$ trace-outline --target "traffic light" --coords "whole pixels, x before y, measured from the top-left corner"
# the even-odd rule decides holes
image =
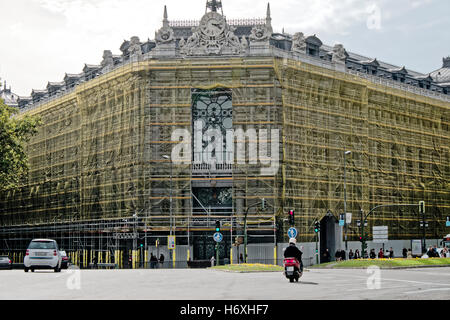
[[[315,224],[315,228],[314,229],[315,233],[318,233],[320,230],[320,222],[316,221]]]
[[[219,232],[220,230],[221,224],[219,220],[216,220],[216,232]]]
[[[423,201],[419,201],[419,212],[420,214],[424,214],[425,212],[425,202]]]
[[[296,224],[295,223],[295,211],[293,210],[289,210],[289,223],[292,225]]]

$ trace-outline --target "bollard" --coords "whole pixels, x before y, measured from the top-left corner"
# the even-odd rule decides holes
[[[274,265],[277,265],[277,248],[275,245],[274,250]]]
[[[144,253],[145,257],[144,255],[144,268],[148,267],[147,266],[146,263],[147,265],[148,257],[148,250],[145,250]]]
[[[233,248],[230,248],[230,263],[232,266],[233,262]]]

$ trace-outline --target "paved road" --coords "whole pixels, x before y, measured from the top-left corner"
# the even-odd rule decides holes
[[[259,299],[263,300],[336,299],[450,299],[450,268],[425,268],[421,269],[393,270],[380,270],[380,280],[377,284],[375,276],[362,269],[346,270],[312,270],[305,272],[299,283],[291,283],[280,273],[234,273],[204,269],[170,270],[93,270],[73,271],[63,270],[60,274],[44,270],[26,273],[20,270],[0,271],[0,299],[86,299],[90,300],[127,299],[198,300],[246,300]]]

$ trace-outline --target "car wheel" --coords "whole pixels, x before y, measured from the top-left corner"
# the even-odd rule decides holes
[[[31,268],[31,272],[34,272],[35,271],[34,268]]]
[[[26,268],[25,266],[24,271],[24,272],[28,272],[29,268]]]

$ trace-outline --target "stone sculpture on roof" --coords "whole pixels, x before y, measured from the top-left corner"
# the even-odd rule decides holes
[[[292,45],[292,51],[298,53],[305,53],[306,55],[306,47],[307,49],[306,39],[303,33],[302,32],[299,32],[295,33],[292,39],[293,40]]]
[[[235,28],[228,25],[225,18],[219,13],[212,11],[205,14],[201,20],[199,26],[192,29],[193,33],[185,43],[180,42],[180,53],[190,56],[201,55],[235,54],[239,54],[243,51],[238,37],[234,34]]]
[[[101,66],[104,68],[112,67],[114,65],[114,61],[112,53],[110,50],[104,50],[103,57],[103,59],[101,63]]]
[[[250,41],[250,45],[253,42],[268,42],[273,33],[273,29],[271,24],[270,5],[268,4],[267,10],[266,21],[265,25],[261,25],[255,26],[252,28],[250,38],[249,36]]]
[[[135,58],[140,58],[142,55],[142,50],[140,42],[139,37],[135,36],[133,36],[130,41],[130,45],[128,49],[128,52],[130,56],[130,59]]]
[[[336,44],[333,49],[332,58],[332,62],[339,64],[345,64],[346,58],[347,60],[348,55],[345,49],[342,44]]]
[[[165,5],[164,10],[164,12],[163,27],[156,32],[155,34],[155,38],[157,45],[167,43],[174,42],[174,32],[172,28],[171,28],[169,24],[167,11],[167,7]]]

